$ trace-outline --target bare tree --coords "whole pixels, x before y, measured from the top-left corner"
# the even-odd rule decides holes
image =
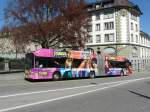
[[[21,43],[26,44],[29,42],[35,42],[40,44],[43,48],[47,48],[59,45],[61,43],[66,45],[75,46],[83,46],[85,41],[88,37],[88,33],[86,29],[87,23],[87,19],[88,15],[86,11],[85,6],[86,4],[84,0],[13,0],[9,1],[7,6],[5,9],[5,18],[7,21],[7,25],[11,28],[12,34],[15,40],[16,41],[20,41],[17,43]]]
[[[0,34],[1,41],[0,39],[1,42],[0,45],[1,52],[8,53],[10,53],[15,52],[16,56],[16,59],[19,52],[20,53],[21,53],[25,51],[25,42],[22,42],[21,38],[18,37],[21,35],[15,36],[15,33],[12,34],[14,34],[14,38],[11,33],[11,29],[10,29],[6,26],[5,26],[3,27],[2,28],[0,31],[1,36]],[[14,31],[17,32],[17,31],[18,30]],[[15,30],[14,28],[13,30]]]

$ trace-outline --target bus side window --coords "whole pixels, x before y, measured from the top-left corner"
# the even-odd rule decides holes
[[[35,63],[35,68],[38,68],[39,66],[39,62],[37,60]]]
[[[40,63],[39,68],[43,68],[43,64],[41,64]]]
[[[60,63],[59,62],[55,60],[54,62],[54,66],[57,67],[61,66],[60,65]]]
[[[86,60],[82,61],[78,68],[85,68],[86,64]]]
[[[72,68],[84,68],[80,66],[83,66],[83,59],[74,59],[72,63]]]

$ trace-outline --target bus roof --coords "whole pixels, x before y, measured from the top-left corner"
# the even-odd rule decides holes
[[[68,58],[81,59],[89,59],[91,55],[92,54],[88,51],[78,51],[72,50],[68,51],[64,51],[51,49],[43,49],[43,48],[38,50],[32,53],[34,54],[34,55],[38,57],[54,57],[59,58],[64,57]]]

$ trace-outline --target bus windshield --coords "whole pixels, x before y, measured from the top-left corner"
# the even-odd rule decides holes
[[[29,69],[33,68],[34,62],[34,57],[33,53],[28,53],[27,55],[26,53],[25,64],[25,69]]]
[[[109,61],[110,67],[115,68],[126,68],[126,66],[125,62],[119,61]]]
[[[64,68],[65,66],[65,64],[66,58],[50,58],[36,57],[35,60],[35,68]]]

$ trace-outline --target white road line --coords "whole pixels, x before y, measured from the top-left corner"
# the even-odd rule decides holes
[[[64,88],[52,90],[47,90],[41,91],[29,92],[23,93],[13,94],[0,96],[0,100],[2,98],[6,98],[20,96],[28,95],[37,94],[51,92],[62,91],[69,90],[73,90],[83,88],[93,87],[96,86],[100,86],[112,84],[119,83],[126,81],[134,80],[135,79],[130,79],[128,80],[120,81],[105,83],[98,84],[96,85],[92,85],[82,86],[76,87]],[[147,78],[149,78],[148,76]]]
[[[112,85],[108,85],[110,86],[100,88],[93,90],[92,90],[85,92],[74,94],[66,96],[56,98],[47,100],[45,100],[33,103],[22,105],[9,108],[3,109],[0,110],[0,112],[3,112],[10,111],[23,108],[32,106],[46,103],[50,102],[64,99],[73,97],[86,94],[94,92],[103,90],[115,87],[125,84],[130,83],[137,81],[148,79],[150,79],[150,77],[145,77],[147,78],[141,78],[137,79],[127,80],[123,82],[121,82],[118,84]]]
[[[21,93],[8,95],[0,96],[0,98],[6,98],[18,96],[22,96],[26,95],[37,94],[50,92],[63,91],[68,90],[72,90],[84,88],[92,87],[96,86],[100,86],[112,84],[123,82],[124,81],[118,81],[116,82],[105,83],[94,85],[81,86],[77,87],[66,88],[51,90],[39,91],[31,92]]]

